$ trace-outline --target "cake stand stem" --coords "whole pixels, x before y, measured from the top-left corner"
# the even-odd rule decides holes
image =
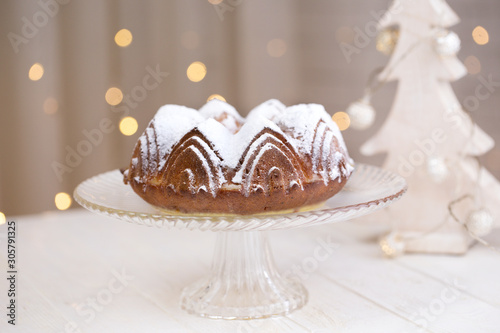
[[[220,319],[247,319],[264,318],[277,315],[283,315],[301,307],[307,302],[307,292],[301,284],[295,281],[282,278],[276,269],[268,243],[267,236],[264,232],[254,231],[250,232],[218,232],[216,246],[210,276],[184,289],[181,298],[181,307],[190,313],[206,317]]]

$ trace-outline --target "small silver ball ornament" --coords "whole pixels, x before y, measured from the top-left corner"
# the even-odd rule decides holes
[[[492,232],[493,226],[493,218],[491,214],[488,210],[484,209],[479,209],[469,213],[471,214],[467,217],[466,224],[467,229],[474,235],[480,237],[485,236]]]
[[[437,31],[434,38],[434,47],[437,53],[442,56],[455,56],[459,52],[461,45],[460,39],[456,33],[445,29],[440,29],[442,30]]]
[[[375,118],[375,111],[367,97],[365,97],[353,103],[347,108],[346,112],[349,116],[350,120],[350,126],[357,130],[365,130],[372,126],[374,122]]]
[[[441,183],[446,180],[447,176],[448,178],[449,171],[448,167],[444,158],[436,157],[430,157],[427,161],[427,172],[431,180],[435,182],[436,183]]]

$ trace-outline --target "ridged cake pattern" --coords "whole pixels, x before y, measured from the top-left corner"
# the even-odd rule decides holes
[[[347,179],[353,169],[352,162],[347,154],[347,149],[337,126],[324,110],[323,106],[315,104],[304,104],[287,107],[277,100],[270,100],[253,109],[244,120],[233,107],[224,102],[215,99],[210,101],[198,111],[183,106],[173,105],[166,105],[161,108],[150,123],[138,142],[129,169],[125,171],[125,180],[131,179],[140,184],[149,184],[169,188],[176,193],[185,192],[195,194],[202,191],[210,193],[214,198],[220,189],[231,190],[239,190],[246,196],[260,191],[269,196],[274,191],[289,191],[295,187],[303,189],[304,183],[316,179],[321,179],[326,186],[330,181]]]

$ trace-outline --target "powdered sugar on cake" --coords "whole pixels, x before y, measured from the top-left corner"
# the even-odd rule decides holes
[[[157,144],[149,147],[153,152],[154,154],[158,154],[160,161],[158,168],[159,170],[163,167],[165,158],[171,151],[173,146],[189,131],[205,120],[205,119],[197,110],[183,106],[177,105],[165,105],[160,108],[155,116],[151,121],[149,126],[155,129],[157,139],[156,140]],[[149,134],[147,130],[145,134]],[[157,147],[158,151],[155,151]]]
[[[275,119],[280,118],[286,110],[286,106],[279,101],[275,99],[271,99],[263,103],[251,110],[247,117],[247,122],[251,122],[254,117],[263,117],[272,121],[275,122]]]
[[[203,106],[199,111],[200,114],[207,119],[211,118],[219,120],[231,133],[236,133],[239,128],[239,124],[245,123],[245,119],[241,117],[234,107],[227,103],[217,99],[212,99]]]
[[[345,143],[337,126],[321,105],[315,104],[303,104],[287,107],[277,100],[270,100],[254,108],[245,119],[230,105],[214,98],[198,111],[183,106],[167,105],[161,107],[139,140],[142,160],[142,169],[154,170],[158,171],[164,168],[173,149],[185,135],[196,129],[201,135],[195,137],[198,146],[202,151],[195,147],[190,147],[202,161],[203,168],[210,174],[211,166],[215,165],[217,170],[223,168],[236,170],[232,179],[223,179],[220,170],[216,176],[218,181],[210,178],[209,191],[215,193],[214,188],[226,183],[241,184],[245,181],[245,177],[251,177],[260,157],[268,150],[286,145],[288,152],[286,156],[305,155],[311,157],[315,174],[322,178],[325,184],[341,176],[348,177],[353,169],[352,162],[348,157]],[[298,174],[296,179],[291,179],[290,182],[301,186]],[[248,175],[244,175],[247,170],[252,172]]]
[[[223,166],[230,168],[236,168],[245,150],[256,136],[265,129],[268,128],[283,135],[285,135],[278,126],[271,121],[263,117],[256,117],[251,121],[246,121],[238,132],[234,134],[222,124],[211,118],[210,118],[195,127],[212,143],[214,150],[218,152],[221,157]],[[251,150],[246,154],[252,154]]]
[[[318,104],[299,104],[287,108],[282,117],[277,120],[278,125],[289,129],[294,133],[293,138],[299,148],[304,153],[310,153],[313,149],[314,139],[316,128],[322,120],[328,128],[338,140],[342,148],[347,151],[343,138],[337,125],[326,112],[323,106]]]

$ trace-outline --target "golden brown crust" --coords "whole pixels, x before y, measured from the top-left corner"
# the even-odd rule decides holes
[[[124,173],[124,182],[129,184],[138,195],[149,203],[165,209],[184,213],[229,214],[245,215],[270,212],[294,210],[323,202],[340,191],[345,184],[353,168],[340,133],[324,110],[309,110],[306,105],[303,109],[289,112],[304,112],[305,118],[299,118],[298,127],[304,122],[309,123],[298,130],[291,127],[285,111],[281,111],[282,123],[259,119],[248,122],[248,128],[243,121],[228,121],[229,125],[233,124],[232,131],[219,124],[229,119],[227,114],[212,117],[206,121],[202,119],[186,131],[180,131],[176,139],[172,141],[171,135],[182,122],[174,122],[168,118],[183,112],[190,112],[190,119],[201,117],[198,113],[174,108],[162,114],[159,120],[153,119],[135,147],[129,168]],[[171,144],[165,149],[165,142],[169,139]],[[217,131],[226,132],[221,138]]]
[[[305,206],[317,204],[323,202],[340,191],[348,180],[345,177],[341,182],[335,181],[326,185],[321,181],[317,181],[310,183],[304,185],[304,191],[298,187],[293,187],[288,193],[281,188],[276,188],[271,195],[267,195],[262,191],[257,191],[253,192],[247,197],[238,191],[220,190],[215,198],[209,193],[202,191],[194,194],[189,191],[183,191],[175,192],[172,188],[139,183],[133,180],[129,181],[134,191],[146,201],[156,206],[170,210],[185,213],[193,212],[202,213],[224,213],[245,215],[273,211],[279,211],[299,208]]]

